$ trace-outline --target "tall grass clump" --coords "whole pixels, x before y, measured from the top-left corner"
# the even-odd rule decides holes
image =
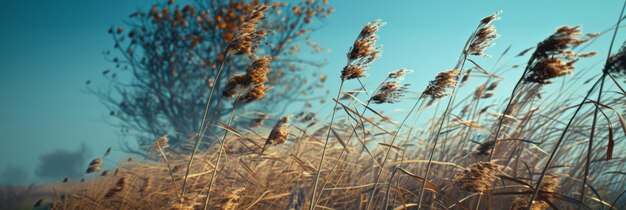
[[[625,153],[626,123],[623,116],[626,94],[619,81],[626,73],[626,45],[613,54],[611,45],[602,69],[592,65],[585,68],[583,61],[594,61],[596,53],[584,50],[608,32],[583,34],[580,26],[560,26],[553,32],[529,32],[549,35],[534,46],[513,54],[512,46],[500,52],[491,68],[485,68],[482,58],[488,59],[487,50],[499,36],[494,25],[501,13],[497,12],[482,19],[464,43],[452,68],[433,75],[404,68],[391,71],[370,89],[366,80],[375,60],[383,59],[377,33],[385,23],[377,19],[364,25],[346,54],[346,64],[333,72],[340,78],[337,91],[325,99],[334,103],[331,110],[316,112],[306,108],[282,115],[245,110],[244,105],[259,103],[279,92],[268,75],[275,71],[274,64],[279,58],[255,49],[264,46],[264,37],[272,32],[258,28],[271,5],[260,4],[247,14],[222,53],[223,57],[247,56],[245,71],[228,76],[211,87],[198,131],[185,142],[193,145],[191,152],[171,144],[166,132],[151,142],[144,159],[123,161],[109,167],[107,156],[96,157],[87,165],[84,181],[70,180],[49,184],[38,190],[53,192],[37,194],[36,206],[59,209],[379,209],[626,209]],[[213,112],[211,100],[227,100],[227,118],[206,118]],[[433,78],[424,89],[414,90],[411,85],[415,76]],[[519,75],[515,83],[506,84],[505,72]],[[399,118],[388,111],[395,105],[401,106]],[[614,41],[620,38],[615,35],[621,26],[619,22],[612,27]],[[220,73],[226,62],[218,64],[216,77],[225,76]],[[507,97],[498,97],[501,92],[512,93]],[[592,93],[599,93],[595,101],[590,98]],[[579,96],[584,87],[586,96]],[[204,137],[215,141],[202,142]],[[250,119],[246,123],[236,118]],[[304,15],[309,11],[297,11]]]

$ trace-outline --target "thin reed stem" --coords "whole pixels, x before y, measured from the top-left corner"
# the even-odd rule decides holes
[[[317,200],[320,200],[329,178],[331,177],[334,172],[336,168],[336,167],[345,153],[347,148],[340,152],[340,154],[335,163],[332,167],[326,179],[324,179],[324,183],[322,186],[321,191],[318,197],[317,196]],[[353,136],[355,135],[357,131],[356,126],[346,141],[346,145],[349,145],[351,141]],[[367,108],[371,103],[371,98],[370,98],[361,112],[362,117],[363,116],[367,110]],[[373,91],[376,92],[388,79],[389,81],[389,76],[378,85],[378,87]],[[362,83],[360,79],[357,78],[358,81],[365,93],[369,96],[365,87]],[[365,130],[365,124],[361,122],[362,123],[357,122],[357,124],[360,124],[362,129]],[[329,192],[332,194],[333,191]]]
[[[591,94],[595,89],[602,79],[598,79],[590,89],[581,102],[577,107],[577,108],[568,122],[561,135],[550,154],[547,162],[543,169],[539,179],[534,189],[533,194],[531,198],[527,207],[527,210],[531,209],[533,202],[536,198],[543,182],[543,179],[545,176],[550,164],[556,155],[556,153],[565,136],[567,132],[574,120],[577,115],[581,109],[583,104],[585,104],[587,100]]]
[[[442,119],[437,132],[435,136],[433,147],[430,152],[425,175],[424,174],[422,185],[420,191],[418,203],[418,209],[420,209],[423,201],[425,190],[425,184],[426,184],[432,163],[432,161],[440,133],[447,118],[447,115],[450,108],[455,97],[457,87],[462,76],[460,72],[457,76],[455,85],[452,88],[452,92],[449,100],[445,110],[442,115]],[[468,48],[472,40],[482,25],[482,23],[477,26],[477,28],[472,33],[466,42],[464,46],[461,54],[454,68],[454,69],[458,69],[461,71],[467,59],[468,55]]]
[[[329,141],[330,134],[338,105],[338,101],[336,101],[334,106],[332,114],[331,119],[327,133],[326,139],[323,148],[320,160],[320,162],[318,165],[316,176],[313,182],[314,183],[311,198],[309,209],[314,210],[316,205],[315,195],[316,195],[318,184],[319,178],[322,170],[324,158],[327,150],[327,146]],[[337,95],[337,99],[339,99],[341,95],[341,92],[345,81],[346,80],[342,79]]]
[[[611,54],[614,43],[626,7],[626,2],[625,0],[616,24],[609,48],[605,65],[601,77],[592,87],[579,105],[574,114],[563,131],[562,135],[557,142],[546,164],[543,169],[540,177],[534,190],[531,198],[527,207],[527,210],[531,209],[533,202],[536,198],[541,187],[546,173],[552,161],[572,122],[581,108],[593,91],[599,82],[601,83],[600,88],[598,96],[598,104],[600,99],[602,90],[604,85],[605,78],[608,74],[608,69]],[[587,179],[588,171],[588,164],[590,164],[590,153],[587,156],[587,163],[585,167],[585,174],[584,181],[581,194],[581,202],[584,202],[584,195],[585,187]],[[589,146],[590,148],[593,138],[598,107],[596,104],[596,108],[594,111],[594,115]]]
[[[220,161],[223,153],[225,152],[226,138],[229,131],[225,130],[225,132],[222,139],[220,148],[215,166],[211,179],[209,183],[209,187],[207,191],[207,195],[205,199],[204,210],[208,209],[207,208],[211,193],[214,183],[217,178],[217,176],[219,168]],[[237,106],[237,102],[239,98],[240,94],[237,94],[237,96],[234,103],[232,108],[231,111],[227,125],[230,126],[234,117],[234,114]]]
[[[591,158],[592,148],[594,137],[598,112],[600,107],[596,104],[594,111],[592,122],[586,159],[584,175],[581,190],[581,200],[580,198],[581,203],[584,203],[585,197],[586,186],[588,181],[589,169],[591,162]],[[608,52],[607,57],[603,71],[603,77],[602,75],[601,80],[600,88],[598,93],[597,102],[599,104],[601,103],[602,93],[603,92],[606,75],[608,72],[612,48],[618,31],[620,22],[621,22],[624,10],[626,7],[626,1],[625,1],[617,23],[615,27],[614,33],[610,44]]]
[[[379,172],[378,172],[374,181],[374,187],[372,191],[366,207],[368,210],[371,206],[372,201],[376,193],[378,185],[378,182],[382,174],[385,170],[384,168],[390,152],[394,143],[397,138],[398,135],[406,121],[413,112],[421,100],[423,98],[421,97],[417,99],[412,108],[410,109],[409,114],[407,114],[399,126],[398,130],[394,133],[394,136],[389,144],[388,148],[383,159],[382,163],[381,163]]]
[[[222,57],[224,58],[220,64],[219,68],[214,80],[215,81],[211,88],[206,104],[201,123],[199,127],[199,130],[196,136],[196,140],[189,160],[184,178],[182,187],[181,192],[181,197],[184,196],[187,182],[191,166],[192,166],[194,158],[200,145],[202,138],[204,135],[205,129],[203,129],[206,122],[207,113],[208,113],[211,102],[215,87],[219,85],[220,77],[225,63],[227,59],[228,51],[230,47],[230,42],[225,48],[222,53]]]

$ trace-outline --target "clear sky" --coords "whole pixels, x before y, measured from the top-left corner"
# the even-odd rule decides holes
[[[32,172],[39,155],[60,148],[77,149],[84,141],[91,150],[90,157],[99,155],[109,146],[116,148],[120,140],[116,128],[106,123],[108,110],[100,104],[96,97],[85,92],[84,84],[86,80],[102,81],[101,71],[113,66],[102,57],[102,51],[110,49],[112,41],[106,32],[110,26],[117,26],[137,8],[147,8],[153,1],[127,0],[64,0],[60,1],[30,0],[0,0],[0,170],[9,164],[20,165]],[[583,32],[599,32],[611,26],[615,22],[622,4],[622,0],[582,1],[548,1],[542,0],[510,1],[484,1],[398,0],[394,1],[354,0],[330,0],[337,11],[321,25],[321,29],[314,35],[314,41],[332,51],[321,55],[329,61],[322,71],[329,76],[328,89],[336,90],[341,67],[345,62],[345,53],[364,23],[376,19],[381,19],[387,23],[380,32],[380,42],[383,46],[383,56],[373,65],[365,82],[369,84],[375,84],[390,71],[404,67],[416,70],[405,81],[412,83],[412,90],[420,91],[437,72],[451,68],[454,64],[466,39],[481,18],[499,10],[503,11],[501,20],[495,23],[501,37],[496,41],[497,45],[488,49],[487,54],[498,55],[511,44],[513,54],[534,45],[562,25],[583,25]],[[599,38],[592,48],[599,51],[598,59],[605,58],[609,36]],[[492,61],[485,58],[476,58],[478,62],[487,64]],[[624,40],[624,33],[619,33],[618,44]],[[408,104],[402,103],[396,106],[402,107]]]

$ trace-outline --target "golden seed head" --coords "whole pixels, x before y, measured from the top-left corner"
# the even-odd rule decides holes
[[[573,64],[578,60],[571,60],[566,62],[561,59],[553,58],[551,59],[542,59],[537,62],[533,65],[524,79],[526,82],[530,82],[542,84],[551,84],[552,82],[548,80],[570,74],[574,68]]]
[[[500,19],[499,15],[503,12],[501,11],[502,10],[498,11],[482,19],[481,20],[481,24],[487,25],[491,23],[491,22],[495,20],[499,20]]]
[[[457,82],[457,78],[461,71],[455,69],[450,70],[438,73],[435,79],[430,82],[423,94],[423,98],[429,96],[432,98],[440,98],[445,96],[449,94],[448,89],[455,87]]]
[[[468,49],[468,54],[472,55],[483,56],[489,56],[483,53],[485,49],[493,45],[492,41],[500,36],[496,33],[496,28],[490,23],[493,21],[499,19],[499,15],[501,11],[495,13],[482,19],[480,27],[472,38],[472,40]]]
[[[228,97],[234,97],[245,82],[246,78],[246,74],[237,74],[239,75],[235,75],[228,79],[227,83],[223,91],[223,96]]]
[[[265,97],[266,93],[266,92],[270,87],[265,85],[261,83],[262,84],[256,84],[251,87],[253,88],[251,88],[238,98],[234,103],[239,104],[244,104],[259,100]]]
[[[376,33],[384,23],[379,20],[375,20],[375,21],[367,23],[363,28],[360,33],[353,45],[350,49],[347,55],[348,59],[348,64],[343,68],[341,76],[342,80],[347,80],[364,77],[366,76],[365,72],[369,66],[369,64],[375,60],[380,56],[381,48],[380,46],[375,46],[378,39]]]
[[[585,53],[575,53],[572,49],[596,37],[594,34],[587,34],[584,38],[580,38],[581,35],[579,26],[572,27],[562,26],[556,32],[546,39],[538,44],[536,49],[531,59],[532,63],[527,67],[529,68],[528,72],[524,77],[524,82],[529,82],[543,84],[549,84],[551,83],[550,79],[560,77],[571,73],[571,70],[575,69],[573,65],[578,59],[592,56],[596,54],[595,52]]]
[[[254,53],[260,41],[267,33],[263,30],[257,30],[257,26],[262,19],[266,17],[264,13],[269,9],[269,6],[260,4],[262,5],[257,5],[250,11],[236,31],[235,36],[231,43],[229,47],[229,52],[238,55],[247,55],[252,57],[256,57]]]
[[[86,173],[92,173],[97,172],[101,170],[102,170],[102,166],[103,160],[101,158],[97,158],[97,159],[92,160],[89,165],[87,171],[86,169]]]
[[[156,140],[155,141],[153,145],[153,150],[158,151],[161,149],[165,149],[165,148],[169,147],[169,139],[168,135],[164,135],[162,136]]]
[[[401,84],[397,81],[391,81],[387,82],[384,82],[381,86],[371,98],[372,101],[377,104],[388,103],[394,103],[400,101],[400,98],[404,96],[406,93],[408,89],[409,84]]]
[[[267,139],[265,144],[268,145],[274,145],[281,144],[285,142],[286,142],[288,135],[288,122],[290,117],[291,116],[287,115],[281,118],[275,125],[271,131]]]
[[[123,191],[128,187],[129,183],[126,177],[120,177],[116,183],[115,186],[110,189],[109,190],[105,195],[105,198],[111,198],[118,194],[118,193]]]
[[[247,69],[246,74],[246,80],[244,86],[246,86],[252,84],[258,84],[262,83],[267,82],[267,75],[271,70],[270,65],[271,61],[271,57],[269,56],[265,56],[255,60]]]
[[[495,180],[498,175],[502,174],[503,167],[492,162],[478,162],[471,165],[464,169],[458,171],[453,180],[455,184],[459,185],[461,188],[461,190],[472,192],[476,192],[481,194],[487,191]]]
[[[403,68],[401,69],[400,69],[390,72],[388,76],[389,78],[398,79],[403,79],[406,74],[414,72],[412,71],[414,70]]]

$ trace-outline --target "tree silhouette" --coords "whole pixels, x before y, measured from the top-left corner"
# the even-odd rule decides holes
[[[96,88],[88,85],[88,90],[99,97],[102,103],[110,109],[110,115],[116,119],[123,134],[136,135],[140,144],[149,144],[157,136],[168,134],[175,145],[188,139],[196,132],[201,121],[210,89],[215,84],[216,100],[212,100],[207,120],[217,120],[229,113],[231,105],[229,100],[222,100],[221,94],[227,79],[236,74],[243,72],[252,61],[248,56],[232,55],[225,56],[224,50],[233,39],[237,28],[252,8],[261,3],[257,0],[200,0],[188,5],[178,5],[171,1],[166,3],[156,4],[147,11],[140,10],[130,15],[125,27],[110,28],[109,32],[115,41],[114,52],[104,51],[105,57],[115,65],[115,69],[102,72],[107,81],[102,87]],[[258,27],[267,33],[255,52],[272,57],[272,71],[268,76],[271,90],[261,103],[245,107],[237,107],[244,113],[274,113],[278,116],[294,103],[304,104],[309,101],[319,99],[313,92],[322,88],[325,77],[316,71],[322,63],[316,60],[304,59],[301,44],[305,44],[311,47],[311,52],[318,52],[324,50],[308,39],[309,34],[313,31],[314,20],[322,20],[334,10],[326,2],[307,0],[293,5],[285,3],[273,3]],[[222,75],[214,82],[217,72],[217,64],[225,63]],[[142,152],[132,149],[127,142],[125,149],[129,151]],[[217,130],[213,127],[209,127],[208,133]]]

